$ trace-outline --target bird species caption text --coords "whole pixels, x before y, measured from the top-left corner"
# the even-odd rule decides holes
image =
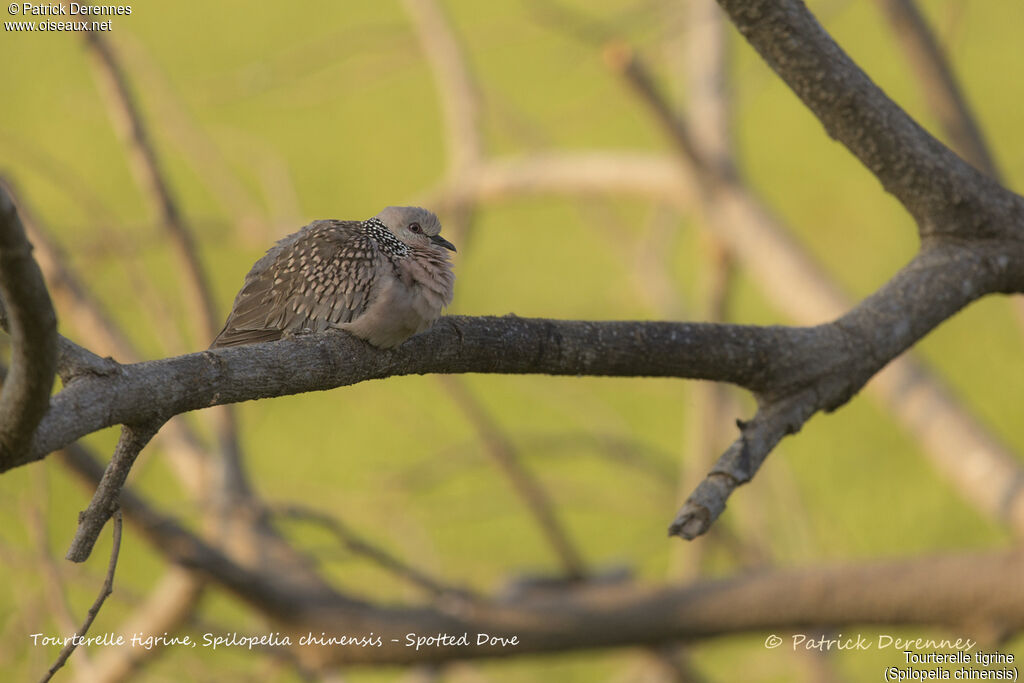
[[[35,633],[28,635],[34,646],[64,647],[71,642],[79,647],[131,647],[149,650],[158,647],[200,647],[213,650],[227,648],[261,649],[277,647],[308,646],[343,647],[383,647],[387,644],[395,644],[419,651],[426,648],[477,647],[514,648],[520,644],[518,635],[496,635],[464,632],[455,634],[439,633],[424,635],[410,632],[399,638],[392,638],[371,632],[363,635],[316,633],[312,632],[296,637],[275,632],[256,635],[234,633],[204,633],[198,636],[183,634],[169,634],[155,635],[137,632],[130,635],[109,632],[90,636],[58,636]]]
[[[775,634],[769,635],[764,642],[765,649],[784,649],[794,651],[810,651],[827,652],[876,650],[883,652],[892,652],[896,661],[883,669],[881,679],[885,681],[920,681],[941,680],[964,681],[999,680],[1016,681],[1019,676],[1014,653],[976,651],[977,642],[969,638],[945,639],[921,638],[903,638],[885,634],[869,637],[859,634],[852,636],[797,633],[784,638]]]

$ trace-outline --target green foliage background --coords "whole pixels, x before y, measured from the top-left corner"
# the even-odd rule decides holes
[[[439,181],[446,162],[437,91],[408,20],[397,2],[213,2],[133,3],[131,17],[114,17],[112,39],[127,67],[167,169],[210,270],[223,313],[247,269],[273,240],[318,217],[364,218],[388,204],[414,202]],[[434,377],[409,377],[241,406],[244,441],[255,486],[270,501],[298,500],[331,512],[391,550],[453,581],[492,591],[519,573],[558,570],[537,530]],[[78,35],[5,32],[0,39],[0,168],[62,242],[75,265],[150,357],[199,349],[207,342],[178,342],[189,329],[179,303],[175,261],[134,182]],[[693,552],[664,533],[678,503],[684,420],[693,400],[682,381],[469,376],[465,380],[510,434],[557,501],[561,516],[595,568],[631,565],[642,580],[662,581],[673,555]],[[755,482],[736,494],[721,522],[768,549],[785,566],[1007,545],[1009,533],[965,504],[879,406],[860,396],[834,415],[820,416],[776,450]],[[917,238],[908,217],[868,172],[840,147],[732,31],[737,143],[746,175],[818,259],[857,298],[874,290],[913,254]],[[518,199],[482,208],[471,241],[459,245],[454,313],[605,319],[656,319],[659,311],[636,285],[632,254],[657,209],[642,201],[612,199]],[[445,1],[486,99],[483,120],[489,154],[502,155],[554,148],[668,150],[653,124],[601,61],[599,51],[535,21],[527,3]],[[42,514],[54,556],[62,556],[88,494],[51,460],[0,477],[0,540],[6,577],[0,595],[0,667],[18,681],[39,676],[56,652],[30,646],[27,633],[60,633],[49,611],[29,515]],[[1020,33],[1024,23],[1024,3],[924,2],[1012,188],[1024,175]],[[1008,300],[990,298],[971,307],[929,336],[918,348],[995,433],[1023,452],[1021,329]],[[874,2],[812,2],[823,23],[877,83],[932,132],[938,132],[917,84]],[[799,655],[762,648],[763,634],[697,644],[692,661],[713,680],[808,681],[811,669]],[[620,650],[472,665],[490,681],[634,679],[644,655]],[[141,680],[297,680],[286,668],[249,653],[172,649],[148,666]],[[163,572],[161,560],[128,529],[113,596],[91,632],[113,631]],[[680,28],[668,3],[576,2],[578,9],[621,27],[621,34],[657,60],[659,41]],[[325,572],[352,591],[397,601],[418,599],[409,589],[356,559],[332,552],[326,535],[295,524],[287,529],[303,547],[325,551]],[[695,307],[694,283],[703,263],[696,223],[681,219],[678,239],[663,247],[683,300]],[[149,449],[131,482],[172,512],[195,517],[158,450]],[[83,614],[99,586],[110,543],[107,533],[86,567],[61,566],[74,608]],[[195,630],[268,631],[251,613],[224,596],[210,596]],[[788,324],[741,273],[733,307],[736,322]],[[838,670],[854,681],[877,677],[883,666],[898,663],[894,653],[834,654]],[[248,208],[267,229],[244,232],[237,204],[225,199],[222,177],[234,178]],[[607,457],[593,436],[633,442],[626,463]],[[620,224],[614,240],[593,224],[585,200]],[[734,561],[717,551],[704,563],[706,575],[729,574]],[[117,433],[110,429],[87,442],[109,454]],[[394,671],[357,673],[351,680],[391,680]],[[158,295],[175,303],[155,315],[147,301]],[[451,680],[477,680],[471,670],[455,668]]]

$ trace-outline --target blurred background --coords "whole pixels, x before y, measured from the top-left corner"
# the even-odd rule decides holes
[[[875,290],[916,252],[916,230],[899,205],[821,126],[737,34],[700,3],[663,0],[578,0],[249,3],[183,1],[171,4],[133,3],[131,16],[115,16],[101,48],[80,34],[5,32],[0,40],[0,169],[33,225],[64,253],[61,261],[139,354],[135,359],[90,324],[81,300],[53,292],[62,335],[122,362],[203,350],[212,338],[198,315],[169,221],[191,234],[219,323],[248,269],[275,240],[318,218],[364,219],[393,203],[436,208],[457,247],[454,313],[579,319],[722,320],[756,324],[810,324],[831,318],[812,306],[795,315],[817,286],[774,262],[750,261],[714,232],[713,213],[687,184],[687,164],[623,63],[641,64],[666,105],[689,116],[699,144],[739,168],[743,183],[829,285],[856,301]],[[674,380],[481,376],[407,377],[237,406],[239,441],[251,487],[272,507],[301,502],[430,575],[485,593],[500,592],[526,575],[621,574],[652,583],[726,575],[756,566],[797,566],[1009,545],[1014,533],[973,504],[884,401],[864,392],[833,415],[820,415],[775,450],[754,482],[738,491],[712,534],[691,544],[665,537],[666,526],[694,483],[736,434],[733,420],[753,415],[750,397],[730,389]],[[61,559],[92,492],[53,457],[0,477],[0,556],[6,568],[0,599],[0,666],[14,681],[35,678],[53,661],[57,648],[33,647],[25,634],[71,632],[95,597],[106,567],[109,532],[83,566]],[[1024,4],[929,0],[918,5],[951,64],[1007,187],[1019,188],[1024,169],[1020,35]],[[1014,300],[989,297],[942,325],[915,350],[979,423],[1019,458],[1024,442],[1020,419],[1022,315]],[[880,3],[824,0],[809,5],[829,32],[891,97],[941,140],[950,136]],[[756,634],[707,640],[685,649],[688,673],[713,681],[864,680],[892,661],[878,651],[813,656],[765,649]],[[615,650],[459,664],[441,670],[442,681],[679,680],[646,652]],[[349,593],[395,603],[423,600],[417,588],[302,515],[277,521],[283,535],[318,559],[320,572]],[[259,652],[172,647],[141,662],[131,681],[302,680],[290,662]],[[90,632],[121,632],[169,570],[160,555],[127,527],[114,591]],[[128,482],[153,503],[198,529],[208,511],[159,441],[144,451]],[[267,632],[259,613],[212,589],[180,617],[172,632]],[[116,81],[120,68],[173,209],[162,204]],[[344,671],[344,681],[407,680],[408,670]],[[185,423],[210,445],[218,422],[198,413]],[[111,428],[84,441],[107,459],[119,434]],[[101,647],[74,655],[85,659],[99,659]]]

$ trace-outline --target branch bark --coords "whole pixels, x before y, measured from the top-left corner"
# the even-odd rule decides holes
[[[57,347],[56,316],[40,270],[32,255],[32,251],[12,199],[4,188],[0,187],[0,308],[0,321],[11,336],[11,364],[0,392],[0,470],[6,470],[23,459],[31,445],[37,426],[47,411],[57,365]]]
[[[471,600],[477,598],[473,592],[467,588],[449,584],[402,560],[358,534],[339,519],[324,512],[299,504],[283,504],[271,508],[275,517],[318,525],[330,532],[349,552],[367,559],[384,571],[427,593],[436,599],[447,598]]]
[[[203,583],[195,573],[172,565],[146,598],[137,605],[132,615],[117,628],[118,633],[138,633],[151,634],[174,633],[192,616],[203,594]],[[127,644],[123,646],[104,647],[95,657],[87,675],[76,676],[76,683],[119,683],[130,679],[131,675],[141,669],[147,661],[160,655],[165,650],[158,645],[148,649]]]
[[[122,520],[120,511],[115,509],[113,513],[115,518],[113,529],[113,537],[111,553],[105,578],[99,594],[93,604],[89,609],[85,620],[74,636],[64,647],[59,654],[55,662],[41,679],[41,683],[51,680],[53,676],[66,662],[90,628],[105,600],[113,591],[113,582],[120,552],[122,529]]]
[[[1017,630],[1024,622],[1024,585],[1018,579],[1024,559],[1019,550],[994,554],[970,556],[937,556],[848,566],[764,571],[721,580],[699,582],[683,588],[645,587],[632,585],[582,588],[510,604],[495,604],[449,613],[418,608],[354,609],[311,606],[299,623],[333,633],[371,632],[383,634],[382,648],[332,648],[302,653],[320,665],[360,663],[406,663],[495,657],[700,639],[733,633],[793,630],[817,626],[833,628],[856,625],[945,625],[957,630],[976,624],[998,624]],[[400,641],[409,632],[423,635],[440,633],[518,636],[519,646],[439,647],[417,652]]]
[[[890,23],[897,41],[904,50],[911,65],[916,72],[930,106],[946,133],[953,148],[959,152],[968,163],[998,182],[1003,182],[996,163],[954,75],[953,70],[928,24],[914,0],[878,0],[880,5]]]
[[[513,600],[443,600],[435,606],[385,606],[354,599],[324,584],[298,583],[272,565],[245,568],[149,505],[129,488],[122,493],[123,512],[154,548],[170,561],[193,570],[259,610],[294,641],[310,631],[335,635],[375,633],[382,637],[381,647],[305,647],[296,653],[312,669],[346,664],[421,664],[478,658],[503,657],[714,638],[724,634],[862,625],[941,625],[957,630],[989,625],[1012,630],[1024,628],[1024,582],[1018,581],[1024,562],[1024,552],[1018,549],[987,554],[934,556],[842,566],[762,571],[680,587],[635,585],[631,583],[586,585],[554,592],[537,591]],[[482,645],[477,647],[442,646],[417,649],[405,646],[405,635],[463,634],[475,640],[477,632],[518,639],[517,646]],[[101,476],[103,467],[74,447],[61,455],[78,474],[94,482]]]
[[[220,320],[206,269],[203,266],[194,237],[184,219],[150,137],[144,118],[132,92],[127,75],[109,42],[99,33],[86,32],[83,37],[93,56],[97,74],[105,88],[109,111],[124,139],[137,177],[151,202],[181,266],[181,279],[190,299],[192,318],[196,321],[198,340],[212,340],[220,327]],[[245,498],[250,492],[237,434],[237,420],[229,405],[209,413],[221,450],[219,494],[222,498]]]
[[[716,232],[760,278],[788,312],[801,320],[817,320],[829,315],[842,315],[834,324],[852,335],[848,342],[868,345],[867,355],[897,357],[870,347],[881,340],[870,337],[909,324],[929,307],[933,316],[950,303],[946,292],[920,281],[921,290],[905,287],[915,272],[938,267],[934,260],[1002,259],[1000,249],[1019,253],[1021,243],[1014,223],[995,228],[1006,216],[990,215],[991,227],[1006,233],[1002,248],[991,248],[997,241],[985,238],[972,241],[928,239],[920,253],[885,286],[848,313],[845,297],[811,265],[804,253],[781,232],[774,219],[726,161],[703,158],[685,120],[670,106],[642,61],[626,46],[614,45],[605,52],[610,64],[617,69],[649,108],[675,146]],[[745,432],[722,457],[718,465],[684,505],[669,529],[687,538],[704,532],[723,510],[725,499],[737,486],[749,480],[781,436],[797,430],[818,409],[832,410],[846,400],[825,386],[804,393],[804,406],[793,404],[789,397],[777,395],[761,405],[754,423],[761,438],[749,440]],[[908,388],[891,381],[894,375],[912,379],[917,393],[929,396],[957,426],[958,442],[973,441],[972,458],[985,465],[968,476],[953,476],[957,485],[994,517],[1010,520],[1018,530],[1024,529],[1024,497],[1016,483],[1018,477],[978,476],[977,471],[1020,472],[1011,455],[993,439],[976,439],[984,432],[950,399],[947,391],[919,365],[901,358],[878,390],[914,432],[922,431],[919,411],[909,408],[903,398]],[[962,459],[964,451],[934,438],[925,439],[942,468],[963,471],[965,466],[950,467],[950,461]],[[976,285],[975,270],[968,266],[944,286],[968,290]],[[1021,279],[1011,269],[1003,271],[1004,282],[993,291],[1017,291]],[[777,272],[798,272],[802,287],[787,286]],[[769,410],[781,421],[773,426],[763,419]],[[929,292],[932,300],[920,307],[921,292]],[[832,406],[831,399],[821,400],[829,393],[840,402]],[[952,307],[944,315],[954,314]]]
[[[800,0],[718,0],[738,30],[821,122],[829,136],[841,142],[877,177],[887,191],[897,198],[917,221],[921,238],[948,236],[973,238],[1010,237],[1020,240],[1024,231],[1024,201],[961,159],[921,127],[875,85],[824,30]]]
[[[190,297],[193,311],[199,322],[198,337],[212,340],[220,326],[212,293],[205,270],[200,261],[193,236],[184,223],[180,210],[171,190],[126,75],[108,41],[97,32],[84,32],[83,37],[96,66],[96,74],[106,94],[110,114],[128,149],[132,167],[140,184],[153,205],[161,225],[166,232],[183,267],[185,288]]]
[[[551,496],[539,480],[525,467],[515,446],[501,430],[492,416],[459,378],[442,375],[438,377],[445,390],[475,430],[484,448],[503,473],[533,518],[545,539],[557,558],[567,578],[580,581],[589,573],[582,554],[559,519]]]
[[[837,330],[692,323],[559,321],[543,319],[451,316],[442,319],[431,331],[417,336],[393,351],[382,351],[342,332],[329,332],[263,344],[201,352],[177,357],[122,366],[120,372],[105,376],[82,377],[53,398],[51,409],[40,425],[31,453],[16,464],[37,460],[89,433],[116,424],[144,424],[150,420],[216,405],[330,389],[372,379],[411,374],[476,372],[512,374],[685,377],[730,382],[758,391],[793,380],[785,374],[792,368],[832,367],[833,348],[844,346]]]
[[[83,562],[88,558],[103,526],[118,509],[118,498],[131,467],[140,452],[155,434],[163,422],[158,420],[139,425],[125,425],[111,461],[107,467],[88,508],[80,514],[78,528],[65,558],[74,562]]]

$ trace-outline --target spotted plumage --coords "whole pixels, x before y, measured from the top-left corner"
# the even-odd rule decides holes
[[[455,247],[439,236],[440,224],[434,213],[417,207],[388,207],[376,216],[365,221],[320,220],[279,241],[249,270],[222,331],[212,343],[211,348],[275,340],[287,335],[317,332],[330,328],[344,329],[380,347],[395,347],[409,337],[430,327],[452,298],[454,279],[447,253]]]

